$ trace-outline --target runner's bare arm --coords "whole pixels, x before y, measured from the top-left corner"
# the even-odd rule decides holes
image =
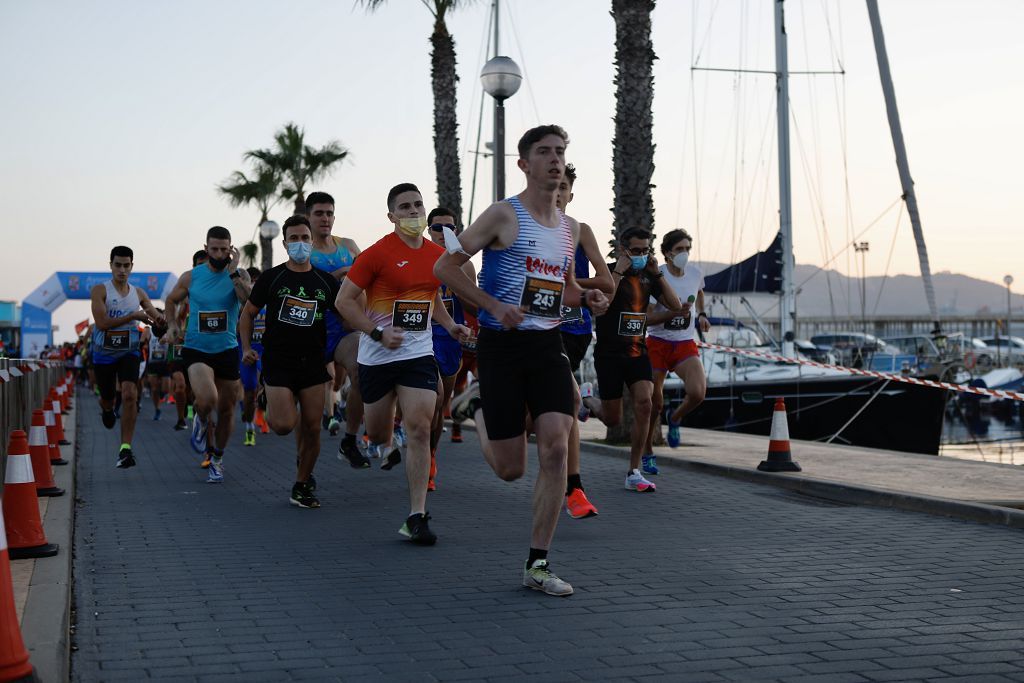
[[[188,296],[188,291],[191,284],[191,270],[181,276],[172,290],[165,300],[165,309],[164,318],[167,324],[169,337],[172,341],[177,337],[178,331],[178,317],[176,314],[176,307],[180,303]]]
[[[145,291],[140,288],[139,290],[140,306],[149,318],[149,322],[152,323],[158,321],[162,321],[162,317],[153,305],[151,300],[148,296]]]
[[[366,315],[364,290],[347,278],[342,283],[335,302],[335,307],[352,330],[356,330],[369,335],[376,329],[376,324]],[[383,328],[383,336],[380,343],[388,348],[394,349],[401,345],[405,330],[390,325]]]
[[[462,265],[462,269],[471,282],[476,283],[477,281],[477,275],[474,264],[469,260]],[[459,301],[464,311],[475,317],[479,315],[479,309],[471,303],[460,298]]]
[[[238,330],[243,356],[242,361],[250,365],[255,362],[257,355],[251,346],[251,341],[254,322],[254,318],[260,311],[251,302],[247,301],[242,309],[238,322]]]
[[[696,295],[696,309],[698,317],[698,323],[702,332],[707,332],[710,328],[710,322],[706,314],[705,305],[705,299],[703,290],[701,288]]]
[[[105,287],[102,283],[94,286],[90,291],[91,299],[91,308],[96,327],[101,330],[109,330],[134,320],[145,320],[145,312],[138,310],[123,316],[112,318],[107,315],[105,296]]]
[[[580,222],[579,243],[583,248],[588,260],[595,270],[595,276],[591,278],[585,278],[577,280],[578,285],[585,289],[598,289],[610,296],[614,294],[615,286],[612,276],[593,231],[588,224]]]
[[[240,303],[246,303],[251,292],[252,284],[251,278],[246,270],[240,268],[233,271],[238,273],[240,277],[232,278],[235,293]]]
[[[505,233],[509,232],[509,225],[517,226],[514,209],[507,202],[498,202],[490,206],[465,230],[459,235],[458,239],[463,251],[455,254],[446,251],[434,265],[434,275],[448,286],[461,301],[480,309],[486,310],[499,319],[503,307],[508,307],[478,287],[476,283],[467,276],[462,267],[475,254],[487,247],[502,249],[509,244]]]

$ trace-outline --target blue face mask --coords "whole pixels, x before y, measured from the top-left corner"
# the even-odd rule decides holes
[[[309,260],[312,250],[312,243],[308,242],[287,242],[286,245],[287,252],[290,258],[297,263],[304,264]]]
[[[640,270],[644,268],[648,261],[648,255],[644,255],[640,256],[630,256],[631,260],[631,264],[632,268],[636,270]]]

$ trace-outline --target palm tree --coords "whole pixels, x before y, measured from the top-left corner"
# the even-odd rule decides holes
[[[281,176],[275,169],[263,163],[257,163],[252,179],[240,171],[234,172],[230,178],[222,184],[217,186],[218,191],[227,197],[233,207],[254,205],[259,209],[261,214],[259,225],[267,221],[270,209],[281,200]],[[273,266],[272,240],[264,238],[260,233],[260,249],[262,256],[262,270],[267,270]]]
[[[452,210],[457,221],[461,223],[461,182],[456,111],[456,87],[457,81],[455,44],[446,24],[447,12],[469,4],[474,0],[420,0],[434,18],[434,28],[430,38],[431,46],[431,73],[434,107],[434,131],[435,169],[439,204]],[[383,6],[387,0],[358,0],[371,12]]]
[[[651,16],[656,0],[612,0],[612,14],[616,27],[615,75],[616,93],[615,131],[613,141],[614,204],[613,211],[613,236],[630,227],[643,227],[654,232],[654,210],[651,191],[654,168],[654,145],[652,132],[653,62],[656,58],[651,39]]]
[[[614,250],[620,232],[631,227],[642,227],[654,232],[654,210],[652,196],[655,146],[652,133],[653,62],[656,58],[651,38],[651,16],[656,0],[612,0],[612,14],[616,27],[615,74],[616,94],[615,131],[613,141],[613,237],[610,244]],[[631,426],[635,420],[628,388],[624,400],[624,414],[620,426],[608,429],[607,440],[612,443],[629,443]]]
[[[305,214],[305,189],[308,184],[319,180],[329,174],[335,165],[347,157],[348,151],[339,142],[333,139],[318,150],[305,143],[304,129],[293,123],[288,123],[274,135],[274,148],[251,150],[245,153],[245,158],[262,164],[280,174],[281,179],[280,194],[281,199],[294,201],[294,211],[296,215]]]

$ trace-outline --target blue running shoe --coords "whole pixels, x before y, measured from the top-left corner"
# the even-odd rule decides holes
[[[161,418],[161,413],[160,409],[156,409],[154,415],[153,420],[158,422]]]
[[[210,464],[208,470],[207,483],[223,483],[224,478],[223,473],[222,457],[215,456],[210,459]]]
[[[395,446],[400,448],[405,446],[407,442],[407,439],[405,431],[401,424],[394,427],[394,440]]]
[[[681,445],[680,426],[677,424],[669,423],[667,438],[667,442],[670,448],[677,448]]]
[[[642,456],[642,472],[643,474],[655,476],[660,473],[656,464],[656,457],[653,453]]]
[[[192,447],[198,454],[204,454],[207,449],[207,423],[197,415],[193,420],[192,431],[190,441]]]

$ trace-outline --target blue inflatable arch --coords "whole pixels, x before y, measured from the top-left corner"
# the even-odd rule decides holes
[[[40,285],[22,302],[21,319],[21,354],[26,357],[35,357],[45,346],[53,344],[52,327],[52,313],[67,300],[89,300],[92,286],[111,280],[111,272],[96,273],[72,272],[56,272]],[[130,274],[129,283],[145,291],[152,300],[162,300],[168,295],[179,279],[172,273],[136,273]]]

